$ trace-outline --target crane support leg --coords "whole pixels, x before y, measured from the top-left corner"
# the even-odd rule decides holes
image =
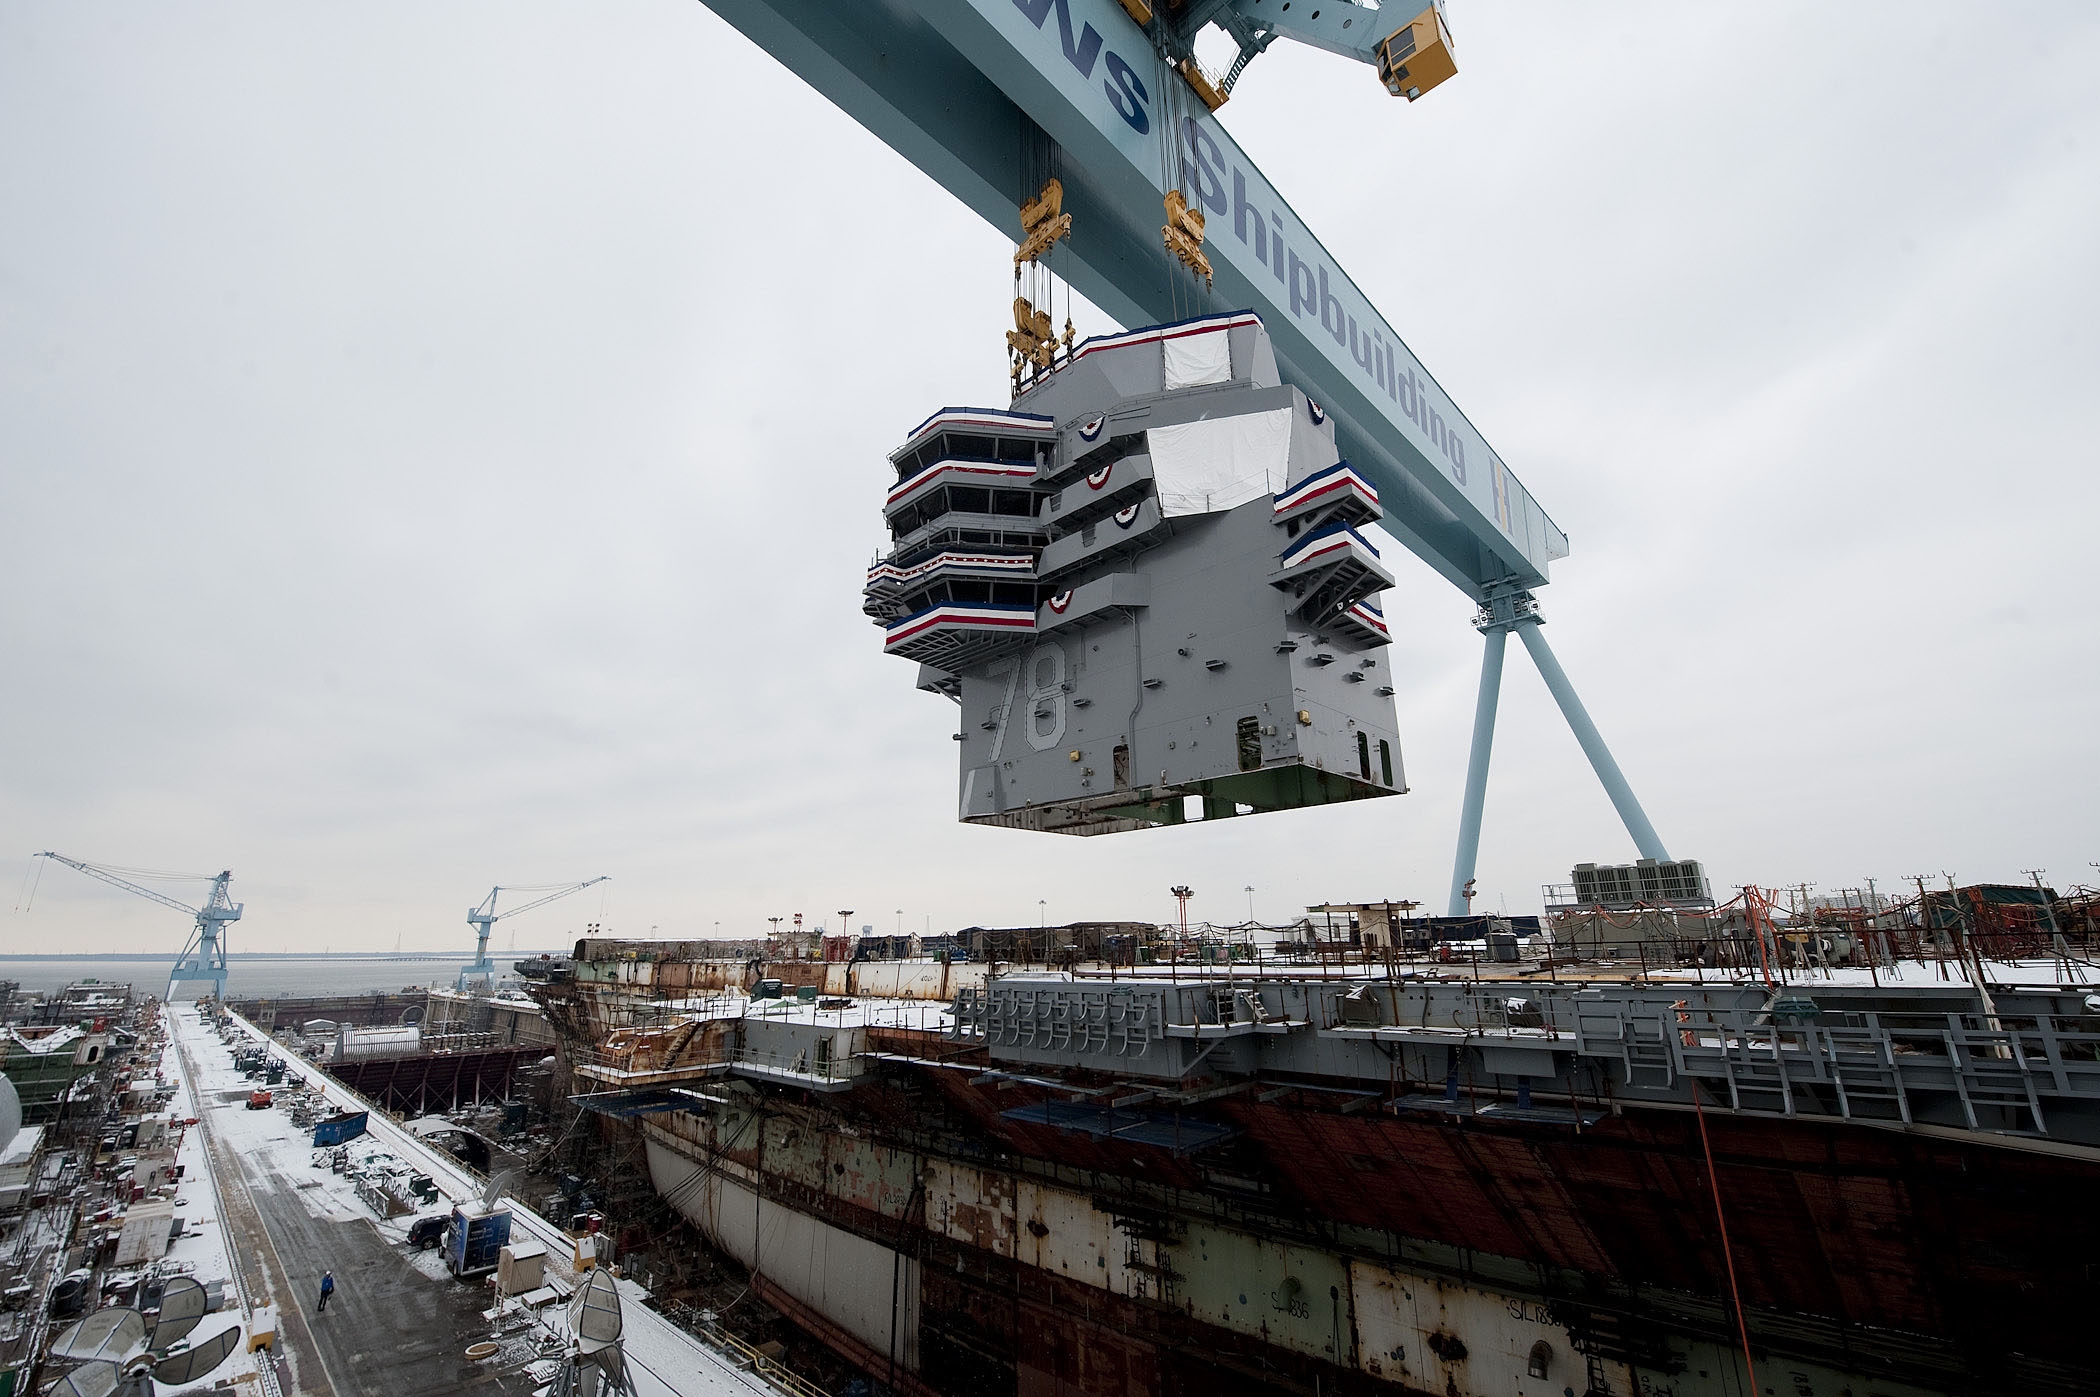
[[[1515,622],[1515,628],[1643,858],[1667,861],[1668,854],[1560,664],[1543,637],[1540,620],[1533,614]]]
[[[1507,628],[1497,627],[1484,631],[1485,645],[1455,860],[1447,909],[1450,916],[1464,916],[1468,913],[1467,885],[1474,880],[1482,818],[1506,647]]]

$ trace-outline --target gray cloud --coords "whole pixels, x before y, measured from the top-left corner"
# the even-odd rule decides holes
[[[454,945],[487,885],[614,873],[613,890],[539,913],[518,935],[550,942],[603,911],[624,931],[756,930],[776,912],[934,924],[1170,914],[1169,883],[1198,886],[1197,915],[1272,917],[1325,897],[1443,897],[1479,652],[1463,599],[1417,565],[1389,600],[1413,795],[1379,804],[1112,839],[1064,841],[954,824],[952,708],[918,692],[857,611],[889,446],[937,404],[1000,401],[1009,244],[695,4],[623,7],[13,6],[0,16],[0,571],[0,846],[164,867],[233,868],[250,909],[236,945]],[[2100,218],[2100,21],[2068,4],[1994,15],[1992,43],[1950,75],[1944,56],[1975,18],[1956,6],[1748,9],[1459,5],[1460,78],[1415,106],[1391,102],[1366,71],[1280,45],[1251,69],[1225,119],[1575,541],[1544,599],[1557,647],[1674,853],[1708,859],[1719,881],[1847,883],[1945,867],[1967,877],[2093,878],[2096,626],[2083,595],[2097,509],[2092,416]],[[1632,852],[1526,660],[1511,659],[1481,866],[1487,901],[1526,911],[1571,862]],[[54,870],[8,946],[172,944],[181,919]]]

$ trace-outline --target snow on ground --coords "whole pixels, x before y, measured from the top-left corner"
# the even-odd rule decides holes
[[[774,1394],[772,1386],[732,1365],[724,1356],[643,1304],[648,1293],[625,1279],[620,1284],[629,1375],[639,1397],[745,1397],[752,1393]],[[370,1218],[394,1239],[402,1239],[415,1214],[384,1223],[356,1196],[353,1182],[314,1166],[309,1134],[295,1130],[280,1110],[228,1110],[215,1115],[214,1124],[244,1157],[264,1166],[250,1173],[292,1180],[316,1215]],[[393,1156],[432,1178],[443,1195],[439,1208],[480,1196],[483,1185],[446,1151],[425,1144],[317,1067],[285,1053],[289,1072],[324,1095],[337,1109],[371,1111],[369,1133],[352,1146]],[[546,1246],[548,1282],[568,1293],[577,1285],[572,1241],[564,1231],[512,1198],[513,1236],[530,1237]],[[199,1055],[206,1087],[246,1095],[251,1085],[228,1065],[218,1070],[223,1050]],[[193,1042],[218,1047],[192,1008],[183,1005],[177,1029]],[[438,1252],[409,1255],[409,1263],[428,1274],[449,1278]],[[543,1316],[558,1329],[565,1326],[564,1308],[550,1305]],[[244,1022],[240,1026],[260,1043],[270,1039]]]
[[[1774,967],[1774,978],[1783,978],[1789,985],[1807,988],[1822,985],[1869,987],[1879,984],[1921,988],[1970,985],[1970,970],[1959,961],[1905,961],[1893,965],[1822,968]],[[2051,959],[1983,961],[1986,982],[1995,989],[2022,988],[2056,989],[2071,986],[2100,985],[2100,968],[2077,960]],[[1691,969],[1653,970],[1646,978],[1653,980],[1697,980],[1700,973]],[[1708,969],[1703,975],[1708,982],[1727,978]],[[1744,982],[1759,978],[1756,974],[1738,972],[1735,978]]]
[[[194,1383],[181,1386],[159,1385],[158,1392],[175,1393],[202,1390],[228,1379],[246,1384],[256,1379],[258,1359],[247,1351],[245,1337],[253,1317],[245,1311],[220,1218],[219,1198],[203,1133],[199,1128],[185,1128],[182,1133],[176,1161],[184,1169],[175,1201],[177,1215],[184,1219],[183,1233],[169,1248],[165,1260],[188,1268],[186,1273],[201,1283],[222,1280],[225,1288],[224,1308],[207,1316],[189,1335],[193,1344],[215,1336],[231,1317],[240,1322],[244,1338],[227,1361]],[[201,1104],[182,1070],[172,1040],[163,1052],[162,1073],[178,1085],[167,1109],[176,1121],[202,1118]]]

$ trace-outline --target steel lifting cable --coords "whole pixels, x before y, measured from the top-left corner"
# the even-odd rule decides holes
[[[1026,113],[1017,111],[1015,123],[1017,167],[1020,183],[1016,205],[1017,209],[1024,209],[1038,196],[1042,186],[1037,152],[1036,135],[1039,129]],[[1014,290],[1016,298],[1025,301],[1033,311],[1040,298],[1040,258],[1025,264],[1017,259],[1014,266]],[[1017,368],[1024,377],[1028,368],[1028,356],[1018,350],[1010,350],[1010,356],[1018,360]],[[1028,232],[1024,225],[1020,233],[1020,242],[1026,243]],[[1021,378],[1015,378],[1017,391]]]
[[[1037,125],[1031,144],[1031,157],[1033,181],[1037,196],[1047,184],[1049,176],[1049,158],[1047,148],[1048,135]],[[1031,265],[1031,305],[1046,313],[1050,310],[1048,303],[1050,296],[1047,256],[1039,256]]]
[[[1064,323],[1068,326],[1072,323],[1072,302],[1071,275],[1068,271],[1061,278],[1053,276],[1051,287],[1053,302],[1056,294],[1058,281],[1062,280],[1065,299]],[[1062,187],[1064,166],[1061,146],[1054,141],[1050,145],[1050,158],[1053,178],[1057,179]],[[1046,256],[1046,267],[1048,267],[1048,256],[1055,256],[1059,250],[1053,242],[1051,253]],[[1068,360],[1073,346],[1066,344],[1065,350]],[[1073,234],[1067,233],[1064,242],[1069,245]]]
[[[102,871],[120,874],[128,877],[168,881],[212,881],[216,875],[205,873],[192,873],[134,868],[112,865],[89,865]]]
[[[32,855],[30,862],[31,868],[25,874],[26,902],[23,895],[18,895],[16,912],[26,912],[33,908],[34,897],[40,887],[41,873],[47,861]]]
[[[1714,1203],[1726,1270],[1742,1348],[1752,1394],[1759,1393],[1754,1363],[1747,1335],[1747,1326],[1727,1230],[1713,1153],[1701,1102],[1701,1089],[1697,1080],[1690,1080],[1695,1111],[1711,1192]]]
[[[1173,136],[1174,126],[1175,76],[1164,45],[1156,40],[1157,81],[1161,99],[1162,126],[1159,135],[1161,186],[1163,196],[1177,188],[1173,166]],[[1169,321],[1179,319],[1179,284],[1176,275],[1176,261],[1163,242],[1160,251],[1162,257],[1170,308]]]
[[[1032,143],[1029,133],[1030,121],[1026,113],[1017,108],[1015,119],[1015,151],[1019,181],[1016,203],[1017,207],[1024,206],[1032,195],[1029,185],[1032,168]],[[1017,262],[1016,273],[1020,270]]]

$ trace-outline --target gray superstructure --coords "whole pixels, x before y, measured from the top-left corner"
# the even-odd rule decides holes
[[[1405,789],[1380,593],[1393,579],[1362,527],[1382,517],[1376,491],[1338,455],[1332,425],[1318,406],[1281,380],[1260,318],[1236,313],[1090,340],[1001,411],[949,407],[926,420],[891,457],[897,478],[884,506],[894,545],[870,570],[864,609],[885,628],[885,650],[920,662],[919,687],[947,694],[961,705],[959,816],[966,821],[1087,835],[1402,793]]]

